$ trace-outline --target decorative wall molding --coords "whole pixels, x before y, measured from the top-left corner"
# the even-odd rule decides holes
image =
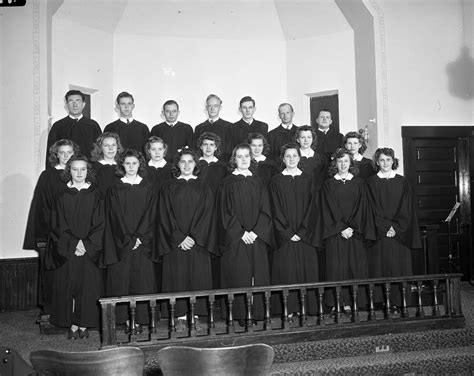
[[[34,99],[33,109],[34,145],[34,149],[37,175],[43,170],[41,163],[40,139],[41,137],[41,83],[40,78],[41,74],[40,69],[40,0],[33,0],[32,4],[33,8],[33,101]]]

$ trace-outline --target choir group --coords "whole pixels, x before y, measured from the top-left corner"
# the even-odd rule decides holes
[[[218,117],[222,100],[211,94],[206,101],[209,119],[194,128],[178,121],[179,107],[177,101],[169,100],[163,106],[164,122],[150,129],[132,117],[134,97],[125,91],[116,98],[120,119],[106,126],[103,133],[96,122],[81,115],[86,100],[81,92],[72,90],[65,97],[69,115],[54,124],[48,136],[49,165],[39,177],[29,213],[24,248],[39,250],[41,269],[41,304],[53,325],[69,328],[68,338],[88,337],[88,329],[99,326],[99,297],[311,282],[411,275],[411,249],[420,247],[417,219],[407,179],[395,173],[399,163],[391,148],[378,148],[371,160],[362,156],[366,148],[364,138],[356,131],[343,136],[331,128],[331,113],[323,109],[317,119],[318,129],[292,124],[293,108],[288,102],[279,106],[280,125],[269,133],[267,124],[254,119],[255,101],[249,96],[240,101],[241,120],[233,125]],[[138,303],[136,313],[137,328],[130,328],[128,305],[117,305],[116,322],[138,332],[149,320],[149,307],[144,303]],[[247,308],[243,296],[235,296],[233,318],[243,325]],[[257,294],[252,303],[253,319],[262,320],[264,315],[263,298]],[[178,300],[174,314],[184,321],[189,313],[188,302]],[[300,304],[296,291],[288,296],[288,311],[298,315]],[[317,296],[308,295],[305,303],[309,314],[318,313]],[[343,288],[340,302],[346,311],[353,305],[351,292]],[[205,299],[197,299],[196,315],[208,315]],[[279,296],[273,296],[271,309],[273,314],[281,313],[282,305]],[[400,305],[400,294],[395,288],[390,297],[394,309]],[[365,307],[368,295],[361,291],[357,298],[357,307]],[[335,297],[329,292],[324,301],[331,310],[336,304]],[[168,306],[162,305],[161,316],[169,315]],[[383,302],[382,291],[377,291],[376,301]]]

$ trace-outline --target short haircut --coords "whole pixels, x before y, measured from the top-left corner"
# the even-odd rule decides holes
[[[124,91],[124,92],[119,93],[116,99],[116,103],[119,104],[120,99],[123,98],[131,98],[131,99],[134,104],[134,97],[129,93]]]
[[[377,173],[381,169],[378,165],[378,160],[382,154],[387,155],[385,156],[390,156],[393,160],[392,170],[394,170],[398,169],[399,165],[399,159],[395,157],[394,149],[390,148],[385,147],[381,148],[378,148],[375,152],[373,158],[373,165]]]
[[[123,147],[121,144],[119,135],[117,133],[109,132],[105,132],[98,136],[98,137],[94,143],[93,148],[91,152],[91,160],[94,161],[98,161],[104,158],[103,150],[102,149],[102,144],[105,138],[113,138],[116,140],[117,146],[117,152],[114,159],[117,163],[119,156],[119,154],[123,152]]]
[[[306,125],[302,125],[304,126],[296,127],[294,138],[295,143],[299,145],[298,139],[300,135],[300,133],[304,131],[308,131],[311,132],[313,140],[312,143],[311,147],[314,151],[315,150],[317,143],[317,136],[316,132],[312,126]]]
[[[65,169],[61,174],[61,179],[66,183],[72,180],[72,177],[70,172],[71,166],[71,164],[75,161],[82,161],[86,162],[87,168],[87,174],[85,180],[86,182],[91,183],[95,183],[96,179],[96,175],[94,169],[93,169],[91,164],[86,156],[79,154],[77,155],[73,155],[68,161],[66,165]]]
[[[249,151],[250,156],[251,156],[251,152],[250,145],[246,143],[241,143],[234,147],[229,162],[228,170],[231,174],[237,167],[236,160],[236,151],[240,149],[245,149]],[[252,158],[251,159],[249,169],[252,173],[254,175],[256,171],[258,166],[257,162]]]
[[[293,106],[289,103],[283,103],[279,105],[278,108],[278,112],[280,112],[280,109],[284,106],[289,106],[292,112],[294,112]]]
[[[240,101],[239,103],[239,107],[241,107],[244,102],[249,102],[250,100],[253,104],[254,107],[255,105],[255,101],[252,97],[248,96],[244,96]]]
[[[202,143],[203,145],[204,140],[210,140],[215,142],[216,148],[215,156],[218,157],[220,156],[220,152],[221,140],[220,136],[212,132],[203,132],[199,137],[197,141],[197,143],[198,153],[202,156],[203,154],[201,149]]]
[[[58,151],[61,146],[71,146],[73,149],[73,156],[78,154],[80,153],[80,149],[78,145],[71,140],[67,139],[62,139],[57,141],[52,145],[50,146],[49,151],[48,161],[50,166],[53,167],[57,166],[59,164]]]
[[[353,132],[349,132],[344,136],[343,143],[344,148],[349,138],[356,138],[358,139],[361,146],[360,147],[358,152],[362,155],[365,151],[366,151],[367,147],[364,137],[358,132],[352,131]]]
[[[81,96],[83,102],[87,101],[86,100],[86,97],[84,93],[83,93],[79,90],[69,90],[65,95],[65,101],[68,102],[68,98],[73,95],[77,95]]]
[[[168,146],[164,141],[162,138],[155,136],[151,136],[146,143],[144,147],[146,159],[149,160],[151,159],[150,151],[151,147],[151,144],[156,143],[162,143],[164,148],[164,155],[165,157],[168,149]]]
[[[214,94],[209,94],[206,99],[206,105],[207,103],[210,99],[214,99],[213,98],[218,100],[220,103],[221,105],[222,103],[222,101],[220,97]]]
[[[177,178],[181,175],[181,172],[179,166],[179,162],[182,156],[185,155],[191,155],[195,163],[195,166],[193,170],[193,175],[197,176],[200,172],[197,153],[192,149],[187,146],[177,150],[173,159],[173,166],[171,170],[173,176]]]
[[[353,174],[353,175],[357,175],[358,174],[358,170],[354,163],[354,161],[352,155],[349,150],[348,150],[344,148],[339,148],[333,153],[332,158],[329,167],[328,171],[329,175],[333,177],[334,176],[336,175],[338,171],[337,166],[337,159],[344,157],[344,155],[348,155],[350,160],[350,163],[349,172]]]
[[[165,101],[162,108],[163,108],[163,111],[165,111],[165,107],[169,105],[174,105],[172,104],[176,105],[176,106],[179,111],[179,106],[177,102],[177,101],[171,99],[166,101]]]
[[[263,149],[262,154],[266,156],[269,154],[270,150],[270,146],[268,142],[264,136],[260,133],[249,133],[247,137],[247,143],[250,145],[252,142],[252,140],[259,139],[263,141]]]
[[[290,149],[294,149],[297,150],[298,156],[301,157],[301,153],[300,149],[299,144],[295,143],[289,143],[287,144],[283,144],[285,145],[281,146],[280,153],[280,159],[283,164],[284,164],[284,156],[286,151]]]
[[[328,112],[331,116],[332,118],[332,112],[328,109],[321,109],[318,113],[318,118],[321,112]]]
[[[127,157],[134,157],[138,159],[139,163],[138,174],[142,177],[146,176],[146,168],[145,170],[146,163],[142,153],[134,149],[127,149],[122,153],[120,154],[117,163],[115,170],[115,174],[120,177],[124,177],[126,174],[125,169],[123,166],[124,162]]]

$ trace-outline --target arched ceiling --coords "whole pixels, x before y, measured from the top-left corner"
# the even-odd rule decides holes
[[[110,33],[150,35],[151,36],[211,39],[272,40],[291,40],[308,38],[350,30],[350,26],[336,4],[334,0],[231,0],[227,1],[191,0],[98,0],[91,1],[76,0],[65,0],[54,16]]]

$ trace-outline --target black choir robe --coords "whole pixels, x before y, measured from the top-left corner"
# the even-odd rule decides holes
[[[261,178],[254,176],[245,177],[241,175],[235,175],[231,174],[222,181],[218,204],[222,237],[220,241],[221,262],[221,288],[246,287],[268,285],[270,280],[267,249],[272,246],[273,234],[271,212],[268,193],[265,183]],[[233,318],[241,320],[246,318],[246,308],[244,296],[240,295],[235,297],[233,308]],[[263,296],[255,294],[253,308],[253,319],[261,320],[264,316]],[[245,244],[241,238],[245,231],[254,231],[258,237],[254,243],[250,245]]]
[[[313,214],[313,207],[314,194],[312,177],[304,173],[294,177],[280,173],[272,178],[269,186],[276,245],[272,260],[271,284],[289,284],[318,282],[318,258],[316,249],[312,242],[310,234],[314,229],[309,227],[309,220]],[[318,313],[318,306],[315,290],[308,290],[305,303],[307,313],[314,314]],[[291,291],[288,297],[288,313],[301,312],[300,303],[297,291]],[[273,299],[272,312],[278,314],[282,312],[282,301]],[[290,240],[296,233],[302,240],[295,242]]]
[[[105,127],[104,132],[110,132],[115,133],[119,135],[121,144],[124,149],[130,148],[138,151],[143,153],[145,144],[148,140],[150,133],[149,129],[147,125],[138,121],[134,119],[128,124],[124,122],[120,119],[117,120],[109,124]]]
[[[295,142],[295,138],[297,126],[293,125],[291,129],[289,130],[285,128],[280,124],[279,126],[269,132],[267,141],[268,141],[270,148],[270,153],[269,157],[278,163],[280,161],[281,147],[286,144]]]
[[[168,161],[163,167],[159,168],[153,167],[155,166],[146,165],[146,178],[149,182],[153,184],[157,192],[159,193],[162,186],[165,182],[173,178],[172,171],[172,164]]]
[[[216,197],[219,187],[222,181],[228,174],[228,169],[227,164],[223,161],[219,160],[216,162],[209,163],[201,158],[198,163],[199,170],[200,168],[199,178],[206,182],[211,189],[214,197]]]
[[[262,161],[258,161],[257,164],[256,176],[258,176],[262,178],[266,183],[268,185],[272,177],[276,175],[281,169],[277,163],[271,159],[267,157],[266,159]]]
[[[319,150],[322,155],[326,157],[328,164],[331,160],[331,155],[339,148],[343,146],[343,142],[344,136],[332,127],[330,126],[328,131],[325,133],[319,130],[320,129],[315,129],[317,137],[317,150]]]
[[[250,133],[259,133],[266,138],[268,131],[268,124],[264,122],[257,120],[253,119],[252,123],[250,125],[242,119],[238,120],[240,121],[234,123],[233,126],[234,141],[233,145],[235,146],[241,143],[248,143],[247,138]]]
[[[89,188],[80,190],[69,188],[61,194],[53,207],[51,217],[51,229],[46,250],[45,265],[48,269],[53,270],[53,289],[50,322],[55,325],[63,327],[69,327],[74,324],[80,327],[99,327],[100,310],[97,301],[103,294],[103,285],[99,265],[103,247],[104,215],[104,207],[102,197],[99,190],[92,184]],[[74,254],[79,240],[83,241],[86,251],[82,257]]]
[[[155,259],[163,258],[163,275],[162,286],[163,292],[173,292],[212,289],[211,264],[211,254],[217,253],[217,237],[214,204],[214,196],[207,184],[201,178],[186,180],[176,178],[165,183],[160,194],[158,217],[158,245],[156,250]],[[175,309],[175,315],[181,316],[189,312],[188,302],[184,300],[178,300]],[[206,299],[202,298],[197,300],[195,315],[208,315]],[[187,236],[191,237],[196,242],[192,250],[183,250],[177,247]],[[163,314],[169,315],[168,311]]]
[[[96,176],[96,184],[103,194],[105,196],[108,188],[116,184],[116,183],[119,178],[115,173],[117,165],[103,164],[97,161],[92,163],[92,167],[95,172]]]
[[[325,158],[316,151],[313,156],[308,158],[303,156],[301,157],[299,165],[301,170],[313,178],[313,183],[314,189],[318,192],[321,188],[324,182],[328,177],[328,165]]]
[[[210,132],[216,134],[220,137],[221,141],[220,149],[221,151],[221,160],[228,161],[232,153],[233,147],[234,147],[233,142],[234,141],[232,128],[233,124],[220,118],[211,124],[208,120],[196,126],[194,132],[194,140],[197,142],[201,134],[205,132]]]
[[[354,164],[358,170],[358,175],[360,178],[367,179],[372,176],[376,174],[376,172],[373,166],[373,162],[370,159],[363,157],[361,161],[358,161],[354,160]]]
[[[365,279],[369,278],[367,253],[364,240],[375,240],[375,231],[373,219],[367,198],[364,180],[354,175],[351,180],[344,181],[333,178],[326,180],[321,191],[321,206],[322,236],[326,244],[326,280],[333,281],[355,279]],[[352,305],[352,296],[349,288],[342,288],[341,305]],[[357,306],[364,306],[367,302],[367,291],[359,288]],[[342,237],[341,232],[349,227],[353,228],[353,236],[348,239]],[[335,293],[328,293],[326,297],[326,303],[331,306],[335,305]]]
[[[104,264],[108,266],[107,295],[112,296],[143,294],[156,292],[154,266],[152,261],[153,253],[153,242],[157,203],[157,194],[151,183],[144,179],[138,184],[133,185],[125,183],[118,179],[116,185],[109,188],[106,197],[106,215],[104,245]],[[137,303],[136,319],[138,323],[146,325],[149,321],[148,308],[146,303]],[[116,309],[116,317],[117,323],[124,323],[128,318],[128,305],[118,305]],[[137,249],[133,250],[138,237],[142,243]]]
[[[150,136],[155,136],[159,137],[164,140],[168,147],[167,152],[165,157],[167,161],[172,161],[175,155],[177,150],[187,146],[192,149],[196,149],[193,133],[193,129],[189,124],[183,123],[178,121],[175,125],[171,127],[170,125],[165,122],[163,122],[153,127],[150,133]]]
[[[396,173],[395,177],[387,179],[374,175],[367,180],[370,202],[373,212],[376,231],[376,240],[374,245],[368,249],[369,255],[369,271],[370,277],[392,277],[412,275],[412,266],[411,249],[421,248],[418,223],[412,191],[407,179]],[[401,302],[400,290],[392,287],[391,300],[393,304],[399,306]],[[389,238],[385,235],[392,225],[396,233],[395,237]],[[376,300],[382,300],[379,293]]]
[[[63,139],[69,139],[76,143],[80,149],[80,153],[90,158],[93,145],[97,138],[102,132],[98,122],[84,116],[78,121],[68,116],[55,122],[48,134],[47,147],[47,155],[49,155],[49,148],[57,141]]]

